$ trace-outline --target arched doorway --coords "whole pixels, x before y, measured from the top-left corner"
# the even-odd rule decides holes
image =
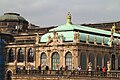
[[[55,51],[52,55],[52,62],[51,60],[52,64],[52,70],[57,70],[59,68],[60,58],[59,54],[56,52]]]
[[[98,66],[102,66],[102,57],[99,53],[97,56],[97,64]]]
[[[82,70],[86,70],[87,60],[86,54],[85,53],[81,53],[80,59],[80,63]]]
[[[13,72],[9,71],[7,73],[7,79],[5,80],[12,80],[12,73]]]
[[[43,52],[40,57],[40,64],[42,65],[46,65],[47,63],[46,64],[47,59],[46,61],[47,58],[45,53]]]
[[[93,70],[95,65],[94,62],[95,62],[94,59],[95,61],[94,54],[91,53],[89,56],[89,62],[93,63],[92,64],[92,65]]]
[[[68,66],[68,67],[71,71],[72,67],[72,55],[69,51],[67,54],[66,52],[65,59],[65,65]]]
[[[111,60],[111,69],[114,70],[115,70],[115,55],[113,53]]]
[[[107,61],[109,61],[109,56],[110,55],[106,54],[104,56],[104,67],[107,67]]]
[[[25,59],[25,54],[22,48],[21,47],[18,51],[17,60],[19,62],[23,62]]]
[[[28,58],[27,56],[28,60],[27,58],[28,62],[34,62],[34,53],[32,49],[33,48],[29,48],[28,53]]]

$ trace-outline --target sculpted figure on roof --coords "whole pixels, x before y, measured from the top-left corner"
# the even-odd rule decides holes
[[[115,33],[115,32],[116,27],[114,23],[111,30],[111,34]]]

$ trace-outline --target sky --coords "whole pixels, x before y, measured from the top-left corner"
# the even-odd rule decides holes
[[[43,27],[52,26],[61,25],[66,23],[66,16],[68,12],[71,12],[72,16],[72,23],[77,24],[82,24],[87,23],[85,24],[92,23],[100,23],[109,22],[120,21],[120,0],[0,0],[0,15],[2,15],[7,12],[16,12],[18,13],[31,23],[35,24],[35,25]]]

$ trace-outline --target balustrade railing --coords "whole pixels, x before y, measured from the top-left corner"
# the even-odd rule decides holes
[[[120,78],[120,71],[113,71],[109,72],[105,71],[107,72],[97,71],[84,71],[80,70],[82,71],[70,70],[65,71],[63,70],[17,70],[15,75],[20,76],[30,76],[28,75],[33,76],[62,76],[77,77],[104,77],[108,78],[106,77],[113,78]]]

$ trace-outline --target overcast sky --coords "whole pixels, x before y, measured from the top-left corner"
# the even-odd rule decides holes
[[[91,23],[96,23],[109,22],[120,21],[120,0],[0,0],[0,15],[2,15],[6,12],[16,12],[20,14],[29,21],[29,22],[43,27],[44,26],[60,25],[65,23],[66,21],[66,16],[67,12],[71,12],[72,16],[72,21],[74,24]]]

